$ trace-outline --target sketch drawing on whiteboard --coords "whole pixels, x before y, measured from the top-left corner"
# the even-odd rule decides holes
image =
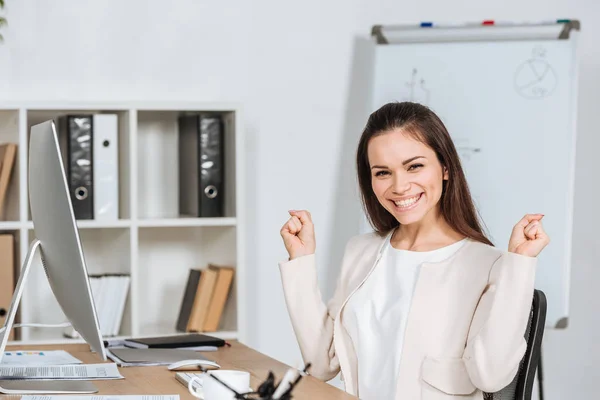
[[[415,68],[413,68],[411,79],[404,84],[408,89],[408,96],[403,99],[405,101],[409,101],[419,103],[425,105],[429,104],[430,98],[430,90],[426,88],[424,79],[418,77],[418,70]]]
[[[470,161],[473,156],[478,153],[482,151],[480,147],[470,145],[469,139],[465,138],[453,138],[455,145],[457,151],[461,160],[461,161],[465,162]]]
[[[550,96],[556,88],[558,82],[557,75],[553,68],[546,60],[546,49],[541,46],[535,46],[532,51],[532,57],[521,64],[517,67],[514,78],[515,89],[520,96],[531,99],[538,99]]]

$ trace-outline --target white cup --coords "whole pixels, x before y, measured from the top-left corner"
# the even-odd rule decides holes
[[[207,372],[200,380],[198,377],[193,377],[190,381],[188,385],[189,392],[195,397],[206,400],[235,400],[235,395],[231,390],[224,386],[218,381],[206,374],[211,374],[226,384],[240,394],[246,393],[250,391],[250,376],[249,372],[232,370],[215,370]],[[195,381],[202,387],[202,395],[193,388]]]

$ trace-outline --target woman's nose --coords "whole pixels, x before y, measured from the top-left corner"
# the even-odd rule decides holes
[[[410,181],[403,176],[398,174],[394,178],[393,186],[392,189],[394,193],[399,194],[403,194],[409,191],[411,185]]]

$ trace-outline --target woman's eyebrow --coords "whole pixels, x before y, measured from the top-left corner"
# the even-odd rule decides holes
[[[423,156],[416,156],[411,158],[410,158],[402,162],[402,165],[405,165],[417,159],[422,158],[426,158]]]
[[[424,156],[416,156],[402,162],[402,165],[405,165],[417,159],[422,158],[427,158]],[[389,167],[385,166],[379,165],[375,165],[370,168],[372,169],[386,169]]]

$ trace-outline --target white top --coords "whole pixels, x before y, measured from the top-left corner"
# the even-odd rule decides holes
[[[391,246],[388,238],[380,261],[367,279],[349,300],[345,308],[342,323],[352,340],[358,360],[358,394],[361,399],[392,399],[396,397],[396,381],[398,374],[406,324],[415,285],[422,262],[439,262],[451,256],[465,243],[466,239],[445,247],[431,251],[421,252],[395,249]]]

